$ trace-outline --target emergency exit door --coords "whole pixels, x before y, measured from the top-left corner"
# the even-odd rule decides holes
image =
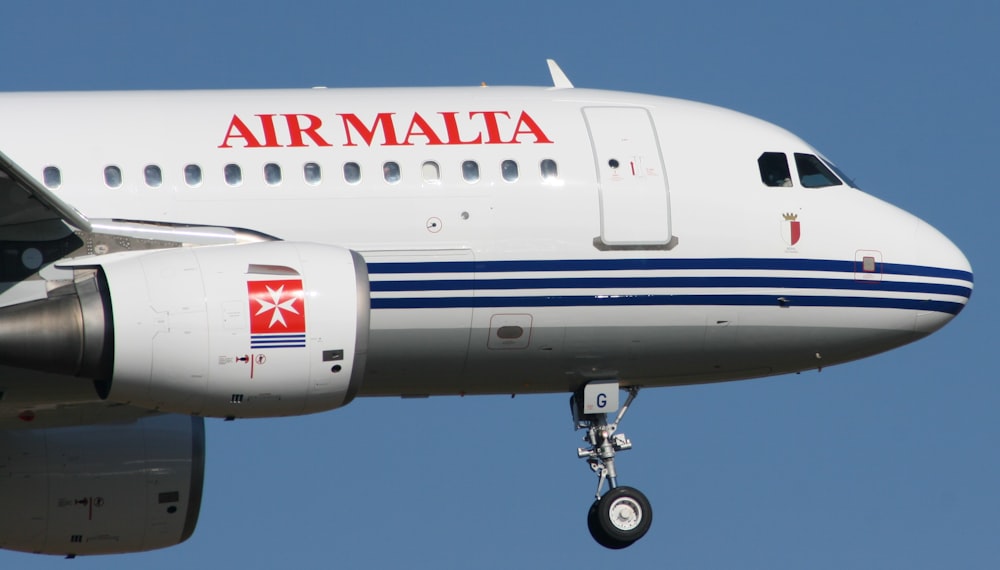
[[[601,225],[600,241],[609,246],[655,246],[668,244],[671,238],[668,184],[651,116],[646,109],[631,107],[588,107],[583,110],[595,157],[599,188]]]

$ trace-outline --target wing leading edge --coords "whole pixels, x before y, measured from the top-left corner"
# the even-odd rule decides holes
[[[8,226],[59,219],[79,230],[92,231],[91,222],[80,212],[62,200],[23,169],[5,154],[0,151],[0,199],[6,207],[0,217],[0,226]]]

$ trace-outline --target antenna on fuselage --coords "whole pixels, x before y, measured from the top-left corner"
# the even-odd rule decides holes
[[[553,59],[546,59],[552,79],[554,88],[562,89],[563,88],[573,88],[573,85],[567,76]]]

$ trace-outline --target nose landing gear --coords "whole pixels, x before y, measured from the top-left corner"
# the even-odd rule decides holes
[[[592,382],[571,397],[571,406],[576,429],[588,431],[584,439],[590,447],[578,448],[578,456],[586,460],[599,479],[594,502],[591,506],[587,518],[588,529],[596,542],[609,549],[620,549],[631,545],[647,533],[652,521],[652,510],[648,499],[639,491],[631,487],[618,485],[614,459],[616,452],[631,449],[633,443],[622,433],[615,433],[620,422],[638,393],[639,387],[626,388],[629,395],[613,423],[608,424],[606,411],[613,411],[617,406],[618,382]],[[605,481],[610,489],[601,496]],[[609,403],[608,393],[612,390],[613,397]]]

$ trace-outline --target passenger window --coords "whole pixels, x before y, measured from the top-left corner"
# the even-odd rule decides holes
[[[198,187],[202,182],[202,171],[200,166],[193,164],[185,165],[184,171],[185,183],[190,187]]]
[[[422,169],[422,175],[424,182],[431,183],[436,183],[440,182],[440,170],[438,164],[432,161],[423,162]]]
[[[808,188],[818,188],[841,185],[841,181],[816,156],[809,154],[795,153],[794,155],[800,181],[803,187]]]
[[[159,188],[162,184],[162,172],[159,166],[153,165],[147,165],[144,170],[144,178],[147,185],[151,188]]]
[[[349,162],[344,164],[343,168],[345,181],[350,184],[358,184],[361,180],[361,170],[359,164],[354,162]]]
[[[504,160],[501,165],[501,171],[503,179],[508,182],[513,182],[517,180],[519,175],[517,162],[513,160]]]
[[[116,166],[107,166],[104,170],[104,176],[106,185],[110,188],[116,189],[121,187],[123,183],[122,173],[120,168]]]
[[[281,183],[282,178],[280,166],[274,163],[267,163],[264,167],[264,172],[265,182],[270,186],[275,186]]]
[[[44,167],[43,174],[43,182],[46,187],[50,189],[58,189],[61,185],[61,173],[58,167],[52,166]]]
[[[304,165],[303,169],[305,181],[310,185],[318,185],[321,181],[321,167],[316,163],[311,163],[311,162]]]
[[[761,180],[766,186],[773,187],[788,187],[792,186],[791,176],[786,155],[778,152],[764,152],[758,159],[758,163]]]
[[[224,172],[226,184],[233,187],[241,185],[242,181],[242,172],[240,166],[236,164],[227,164],[224,168]]]
[[[462,164],[463,179],[467,182],[474,183],[478,181],[480,177],[478,162],[469,160],[471,161],[464,161]]]
[[[555,180],[558,176],[557,166],[554,160],[548,159],[544,159],[540,164],[540,168],[542,179],[546,181]]]
[[[395,162],[385,162],[383,165],[383,176],[385,181],[390,184],[395,184],[399,182],[401,177],[399,164]]]

